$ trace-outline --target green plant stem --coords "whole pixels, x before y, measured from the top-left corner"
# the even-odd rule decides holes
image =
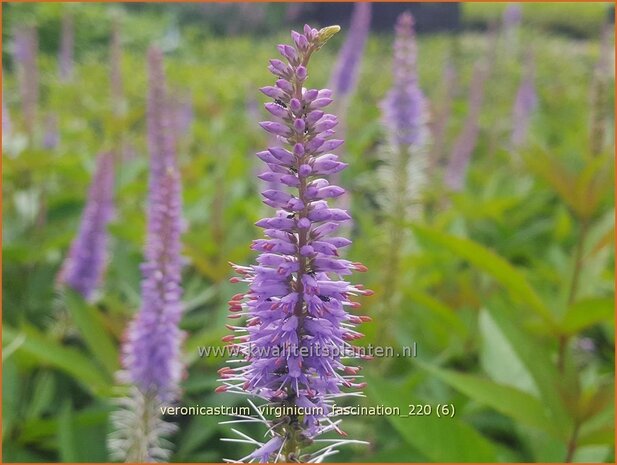
[[[389,215],[388,250],[384,281],[381,321],[381,330],[377,342],[385,343],[395,309],[397,301],[402,248],[404,243],[404,233],[403,229],[406,221],[406,200],[404,194],[406,188],[408,165],[409,157],[402,147],[398,147],[396,151],[396,159],[394,164],[393,197]]]
[[[568,306],[574,303],[578,289],[583,262],[583,257],[584,245],[589,229],[589,223],[587,219],[582,220],[580,233],[577,242],[575,250],[575,257],[574,268],[570,285],[567,302]],[[559,344],[557,365],[560,372],[564,371],[565,360],[567,345],[569,337],[568,335],[562,334],[559,338]]]
[[[576,449],[579,432],[580,428],[580,423],[576,422],[573,429],[572,433],[568,442],[566,456],[564,462],[568,463],[572,462]]]
[[[579,284],[581,271],[582,267],[584,243],[588,232],[589,226],[588,220],[583,220],[581,227],[581,229],[576,247],[575,256],[575,266],[571,282],[568,298],[568,305],[572,304],[575,299]]]

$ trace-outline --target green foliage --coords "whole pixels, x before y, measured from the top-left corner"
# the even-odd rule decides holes
[[[602,2],[583,2],[579,3],[561,3],[558,9],[549,3],[533,4],[521,4],[524,22],[533,26],[551,31],[565,32],[580,37],[595,37],[598,32],[598,25],[608,20],[609,14],[609,4]],[[462,4],[462,19],[464,23],[471,25],[484,25],[499,22],[507,3],[479,3],[469,2]]]

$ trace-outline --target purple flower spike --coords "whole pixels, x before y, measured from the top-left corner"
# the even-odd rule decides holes
[[[62,20],[61,36],[60,43],[60,48],[58,60],[59,64],[59,74],[60,80],[66,82],[71,81],[74,69],[74,27],[73,16],[69,14],[65,14]]]
[[[83,296],[86,300],[91,300],[102,279],[106,264],[108,239],[107,226],[113,215],[114,162],[112,153],[104,153],[98,156],[96,168],[81,221],[78,233],[63,264],[57,279],[59,284],[68,286]]]
[[[525,74],[517,92],[513,110],[513,126],[511,138],[511,146],[515,149],[521,147],[525,142],[527,138],[529,128],[530,120],[538,104],[538,99],[534,82],[534,70],[533,59],[530,54],[527,58],[525,70]]]
[[[509,3],[504,10],[503,15],[503,26],[506,30],[510,29],[515,28],[519,25],[522,19],[522,9],[520,4],[516,3]]]
[[[45,123],[43,141],[43,146],[45,149],[52,150],[56,148],[59,144],[60,140],[60,134],[58,128],[58,119],[56,113],[51,113],[46,116]]]
[[[418,85],[417,66],[417,57],[413,16],[407,12],[399,16],[396,27],[396,37],[394,47],[393,76],[393,87],[387,95],[382,105],[383,116],[385,124],[391,136],[391,142],[396,146],[403,146],[407,145],[422,146],[426,141],[426,103],[425,98]]]
[[[184,335],[179,326],[182,313],[181,264],[181,186],[177,162],[174,136],[175,128],[166,93],[162,51],[152,48],[148,55],[149,75],[148,118],[148,142],[150,154],[150,170],[145,261],[142,265],[142,306],[127,329],[122,350],[122,363],[125,371],[120,374],[120,380],[132,386],[132,393],[120,402],[124,409],[115,412],[114,419],[116,430],[109,436],[109,447],[114,458],[130,462],[168,461],[170,452],[161,439],[173,432],[175,425],[162,421],[160,408],[177,400],[183,367],[181,360],[181,345]]]
[[[35,26],[27,26],[16,31],[15,36],[14,51],[16,63],[17,63],[20,86],[22,109],[23,116],[28,134],[32,136],[35,130],[38,109],[39,91],[39,73],[37,61],[38,55],[38,34]]]
[[[312,453],[305,450],[317,436],[330,431],[345,435],[333,419],[332,406],[347,389],[360,389],[365,386],[354,378],[360,368],[342,364],[342,358],[359,358],[358,352],[349,342],[363,336],[354,327],[371,318],[351,314],[346,310],[360,307],[353,297],[373,294],[361,285],[354,285],[342,278],[356,271],[367,271],[363,265],[340,258],[339,249],[350,245],[350,240],[330,235],[351,218],[345,210],[330,207],[326,199],[341,196],[344,190],[320,176],[341,171],[345,166],[332,151],[343,142],[331,138],[336,117],[322,110],[330,101],[330,90],[307,90],[303,84],[309,59],[339,28],[334,26],[318,30],[305,26],[303,35],[292,33],[294,46],[278,46],[287,58],[291,71],[283,95],[274,102],[285,110],[274,122],[260,123],[266,131],[277,133],[283,146],[274,146],[256,155],[267,164],[268,171],[260,175],[260,179],[281,181],[280,187],[263,191],[264,203],[277,209],[274,214],[257,222],[257,226],[264,229],[265,238],[254,241],[251,247],[260,253],[256,264],[251,266],[232,265],[239,276],[230,281],[247,283],[248,290],[233,297],[229,302],[230,318],[246,320],[244,324],[227,327],[234,332],[222,339],[230,343],[237,357],[232,366],[219,369],[222,383],[216,392],[248,393],[274,406],[288,409],[290,421],[284,421],[271,415],[262,417],[270,438],[264,442],[252,441],[258,448],[240,461],[281,462],[318,462],[332,453],[332,448],[348,441],[344,439],[336,440],[330,446]],[[271,72],[278,77],[280,65]]]
[[[4,92],[2,90],[2,131],[3,141],[10,136],[12,128],[12,123],[10,113],[8,108],[6,104],[6,100],[4,96]]]
[[[459,191],[463,189],[465,182],[468,166],[470,162],[472,154],[476,147],[479,131],[478,119],[484,99],[485,86],[489,73],[488,63],[477,62],[475,66],[472,78],[468,103],[468,113],[462,130],[455,141],[453,146],[445,173],[444,178],[445,185],[453,191]]]
[[[130,325],[124,350],[124,366],[128,372],[130,381],[144,392],[154,391],[162,401],[172,400],[175,396],[181,374],[180,349],[182,335],[178,326],[181,315],[181,205],[180,179],[177,164],[173,133],[174,129],[168,113],[162,53],[156,49],[151,49],[148,56],[150,79],[149,84],[148,117],[149,149],[151,155],[148,206],[148,224],[145,253],[145,261],[142,265],[142,308]]]
[[[123,81],[121,65],[122,57],[121,30],[119,17],[115,16],[112,22],[112,28],[110,46],[110,85],[111,97],[114,113],[116,116],[122,114],[124,110],[124,98]]]
[[[350,24],[350,29],[340,53],[330,82],[330,86],[339,100],[353,94],[358,80],[360,67],[367,37],[370,31],[371,13],[371,3],[361,2],[363,3],[355,3]]]

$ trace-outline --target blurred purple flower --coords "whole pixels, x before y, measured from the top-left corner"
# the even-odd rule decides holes
[[[594,156],[599,155],[605,148],[607,142],[606,136],[609,125],[608,119],[612,117],[612,110],[611,106],[606,104],[610,101],[609,94],[612,83],[614,79],[613,71],[610,60],[614,54],[613,27],[611,23],[605,25],[602,31],[600,46],[600,52],[598,60],[595,64],[591,86],[591,92],[590,138],[590,153]]]
[[[48,150],[52,150],[56,148],[60,141],[60,134],[58,128],[58,119],[56,114],[51,113],[46,116],[45,123],[43,141],[43,147]]]
[[[173,111],[173,122],[176,136],[179,138],[187,134],[191,129],[194,119],[193,99],[190,93],[186,93],[182,95],[178,93],[170,104]]]
[[[418,83],[417,68],[417,57],[413,16],[407,12],[399,16],[396,26],[396,37],[394,45],[393,74],[393,86],[382,103],[383,118],[390,135],[391,143],[396,146],[423,146],[426,142],[427,133],[426,128],[426,102]]]
[[[520,3],[509,3],[504,10],[503,15],[503,26],[506,31],[510,30],[517,27],[520,23],[522,19],[522,9]]]
[[[431,129],[432,148],[431,150],[429,172],[432,172],[441,162],[445,154],[446,130],[452,113],[452,109],[458,83],[458,74],[452,57],[448,57],[444,65],[441,81],[441,97],[438,108],[435,112],[435,119]]]
[[[61,81],[67,82],[72,81],[74,69],[74,22],[72,14],[64,14],[62,21],[60,47],[58,60],[59,64],[59,76]]]
[[[469,95],[467,116],[463,128],[454,143],[444,177],[445,186],[454,191],[459,191],[463,188],[471,156],[476,147],[479,131],[479,126],[478,121],[484,98],[486,82],[488,78],[488,67],[487,63],[477,62],[474,68]]]
[[[118,16],[115,16],[112,21],[112,28],[110,46],[110,56],[109,60],[110,72],[110,87],[113,110],[116,115],[122,114],[124,109],[124,96],[122,70],[122,53],[120,20]]]
[[[539,104],[534,82],[534,68],[533,59],[530,54],[527,59],[523,78],[517,92],[512,115],[513,127],[511,137],[511,145],[514,149],[518,148],[524,144],[527,138],[531,116]]]
[[[108,237],[107,226],[113,215],[114,162],[112,153],[103,153],[98,156],[97,164],[78,232],[71,246],[69,253],[62,266],[57,279],[59,284],[66,285],[80,294],[87,300],[91,300],[95,291],[100,284],[102,280],[107,258]]]
[[[148,142],[150,154],[150,171],[148,205],[148,220],[145,253],[145,261],[142,265],[142,304],[141,309],[130,324],[123,349],[123,365],[127,373],[127,379],[144,393],[151,393],[162,402],[170,402],[176,398],[182,367],[179,350],[184,335],[178,326],[182,314],[181,297],[181,191],[172,124],[169,117],[166,93],[162,51],[152,48],[149,52]]]
[[[427,103],[419,86],[417,68],[417,56],[413,17],[408,11],[398,16],[395,31],[392,87],[381,104],[384,125],[388,135],[388,144],[383,150],[383,162],[378,171],[383,192],[382,202],[387,221],[383,226],[388,235],[388,253],[383,267],[384,291],[381,308],[387,310],[378,318],[382,327],[390,324],[395,317],[391,310],[397,306],[392,302],[399,290],[401,251],[404,247],[405,233],[401,225],[418,216],[421,210],[421,193],[425,185],[426,177],[426,160],[428,140],[427,113]]]
[[[12,128],[10,113],[6,104],[5,96],[3,91],[2,100],[2,134],[3,138],[7,137],[10,135]]]
[[[287,6],[285,13],[285,19],[286,23],[293,23],[298,20],[301,14],[307,5],[302,2],[289,2]]]
[[[232,265],[241,278],[232,278],[232,282],[247,282],[249,291],[234,296],[229,303],[231,319],[247,317],[246,325],[228,326],[235,333],[222,338],[237,350],[238,362],[220,370],[222,384],[217,392],[249,393],[276,406],[317,407],[321,412],[308,413],[294,423],[263,419],[272,438],[263,443],[255,441],[259,448],[241,460],[318,462],[330,454],[335,446],[345,443],[344,439],[312,454],[303,453],[302,449],[320,434],[333,430],[344,434],[332,420],[331,407],[344,388],[361,388],[365,385],[354,381],[359,367],[342,365],[341,356],[357,354],[349,342],[362,336],[353,326],[370,318],[348,314],[344,307],[357,308],[360,304],[351,300],[355,295],[371,295],[371,291],[343,280],[342,276],[366,269],[363,265],[339,258],[339,250],[352,242],[345,238],[329,236],[351,217],[346,211],[329,207],[327,200],[344,195],[343,189],[321,177],[339,172],[346,167],[332,151],[344,142],[332,138],[337,119],[323,110],[332,102],[332,90],[304,88],[309,58],[340,28],[335,26],[318,30],[305,25],[303,34],[292,31],[293,46],[279,44],[278,48],[285,61],[271,59],[269,69],[278,79],[275,84],[260,90],[273,100],[264,105],[276,120],[259,123],[263,129],[280,137],[284,146],[274,146],[256,154],[268,167],[259,177],[266,182],[277,180],[282,188],[263,190],[264,203],[277,210],[276,215],[259,220],[256,225],[264,229],[266,238],[254,241],[252,248],[260,253],[255,266]]]
[[[132,386],[128,395],[117,400],[121,408],[113,413],[112,420],[115,427],[108,437],[108,447],[113,458],[127,462],[167,462],[170,455],[168,437],[177,426],[162,419],[160,408],[177,400],[179,395],[179,384],[183,369],[181,358],[181,344],[185,334],[178,328],[182,313],[181,264],[181,188],[175,144],[175,129],[166,89],[162,51],[152,47],[148,53],[149,88],[147,118],[150,164],[145,261],[142,265],[142,305],[127,329],[122,349],[122,363],[124,371],[119,374],[119,381]]]
[[[583,352],[591,353],[595,352],[597,348],[596,345],[595,341],[591,338],[587,337],[578,337],[576,340],[576,348]]]
[[[342,48],[339,53],[337,61],[329,85],[337,99],[343,99],[351,97],[355,90],[359,75],[361,63],[366,41],[370,32],[371,12],[371,3],[365,2],[354,4],[349,30]]]
[[[27,132],[32,136],[35,130],[37,115],[37,109],[39,97],[39,74],[37,61],[38,53],[38,35],[35,26],[24,26],[15,31],[14,53],[17,66],[20,85],[20,89],[22,105],[22,112],[26,127]]]

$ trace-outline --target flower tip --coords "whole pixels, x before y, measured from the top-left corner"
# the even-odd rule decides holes
[[[354,262],[356,263],[353,263],[354,269],[359,272],[367,272],[368,270],[368,268],[364,265],[358,262]]]
[[[341,27],[337,25],[328,26],[323,28],[319,30],[317,34],[316,45],[316,50],[318,50],[331,38],[340,31]]]
[[[228,391],[227,390],[227,386],[223,385],[224,386],[218,386],[215,390],[216,393],[220,393]]]
[[[319,37],[320,41],[324,41],[324,42],[328,40],[341,30],[340,26],[338,25],[332,25],[323,28],[319,30]]]

